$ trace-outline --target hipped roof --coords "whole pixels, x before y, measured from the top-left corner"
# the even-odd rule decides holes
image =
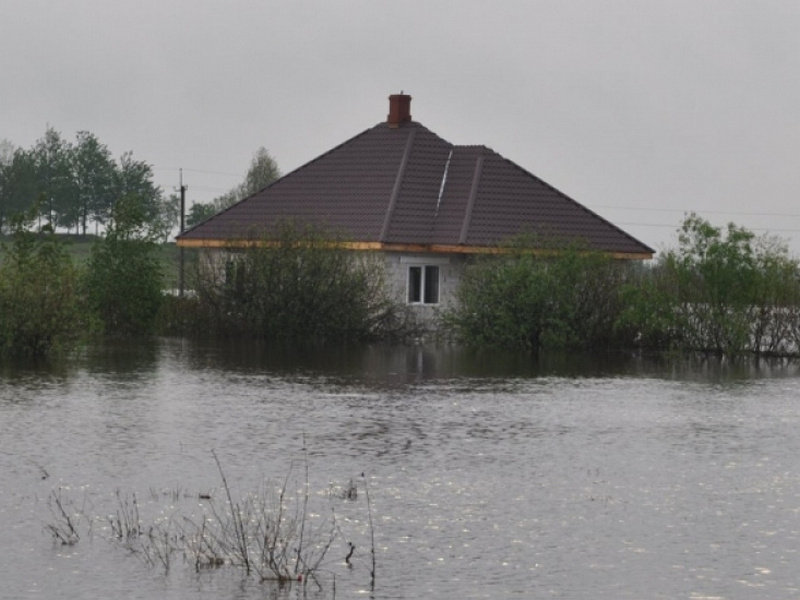
[[[497,247],[515,236],[526,233],[561,240],[574,240],[594,249],[622,257],[649,258],[655,251],[514,163],[486,147],[452,145],[416,121],[410,121],[394,127],[382,122],[354,137],[179,236],[178,243],[183,246],[222,246],[242,239],[268,239],[280,222],[291,221],[318,226],[336,233],[356,247],[376,249],[413,249],[435,251],[478,252]]]

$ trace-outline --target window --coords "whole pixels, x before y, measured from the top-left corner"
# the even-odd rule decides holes
[[[408,278],[408,302],[411,304],[438,304],[439,300],[439,266],[410,266]]]

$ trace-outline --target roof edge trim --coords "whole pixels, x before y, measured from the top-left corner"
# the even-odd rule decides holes
[[[439,254],[506,254],[518,251],[517,249],[492,246],[478,246],[431,244],[404,244],[400,243],[332,241],[324,244],[333,248],[339,248],[348,250],[363,251],[404,252]],[[223,250],[228,249],[239,249],[253,247],[266,247],[275,246],[279,242],[271,242],[267,240],[240,239],[236,240],[207,239],[179,239],[177,245],[180,247]],[[619,252],[602,252],[613,259],[628,260],[647,260],[653,258],[653,253]],[[558,254],[559,250],[545,249],[530,249],[530,253],[539,256],[544,256]]]

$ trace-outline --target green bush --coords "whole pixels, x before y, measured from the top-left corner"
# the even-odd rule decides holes
[[[482,259],[468,267],[457,291],[455,305],[444,313],[442,321],[457,340],[472,346],[490,346],[536,352],[547,349],[603,350],[623,344],[615,324],[621,310],[619,291],[627,271],[626,267],[598,253],[586,251],[577,246],[556,247],[542,255],[534,250],[536,246],[528,242],[515,245],[502,255]]]
[[[789,254],[785,245],[770,237],[757,237],[749,231],[732,223],[723,231],[693,213],[685,219],[680,230],[678,247],[663,254],[657,264],[634,286],[628,287],[624,293],[626,308],[620,322],[640,333],[642,346],[731,356],[746,353],[791,354],[797,352],[800,327],[798,264]]]
[[[342,249],[338,240],[323,230],[286,223],[279,227],[278,234],[271,240],[254,240],[244,248],[232,248],[225,252],[225,259],[212,264],[207,261],[199,271],[195,288],[200,322],[193,328],[228,336],[246,336],[270,341],[309,342],[340,342],[374,340],[403,340],[417,331],[410,311],[390,299],[386,282],[385,266],[380,258]]]
[[[148,219],[145,205],[134,196],[119,200],[114,209],[113,218],[107,229],[106,236],[95,243],[88,261],[85,282],[86,297],[90,308],[96,316],[103,332],[111,336],[122,336],[148,334],[154,331],[156,317],[163,299],[164,279],[158,244],[159,233],[152,230]]]
[[[79,294],[79,274],[70,256],[48,225],[40,233],[31,232],[25,219],[17,218],[14,222],[13,242],[6,250],[5,258],[0,268],[0,356],[39,356],[69,352],[75,349],[79,344],[85,324]]]

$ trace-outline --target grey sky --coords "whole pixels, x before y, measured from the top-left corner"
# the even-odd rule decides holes
[[[765,229],[790,240],[793,251],[800,251],[800,6],[798,0],[621,0],[407,1],[357,0],[345,1],[71,0],[0,0],[0,137],[27,148],[51,125],[71,140],[79,129],[91,131],[117,155],[128,150],[154,165],[157,182],[168,190],[177,185],[180,166],[192,201],[206,201],[240,182],[256,148],[266,146],[286,173],[386,118],[389,94],[403,90],[413,96],[412,116],[442,137],[457,144],[485,144],[658,249],[671,242],[684,211],[695,210],[719,225],[731,220],[760,232]]]

